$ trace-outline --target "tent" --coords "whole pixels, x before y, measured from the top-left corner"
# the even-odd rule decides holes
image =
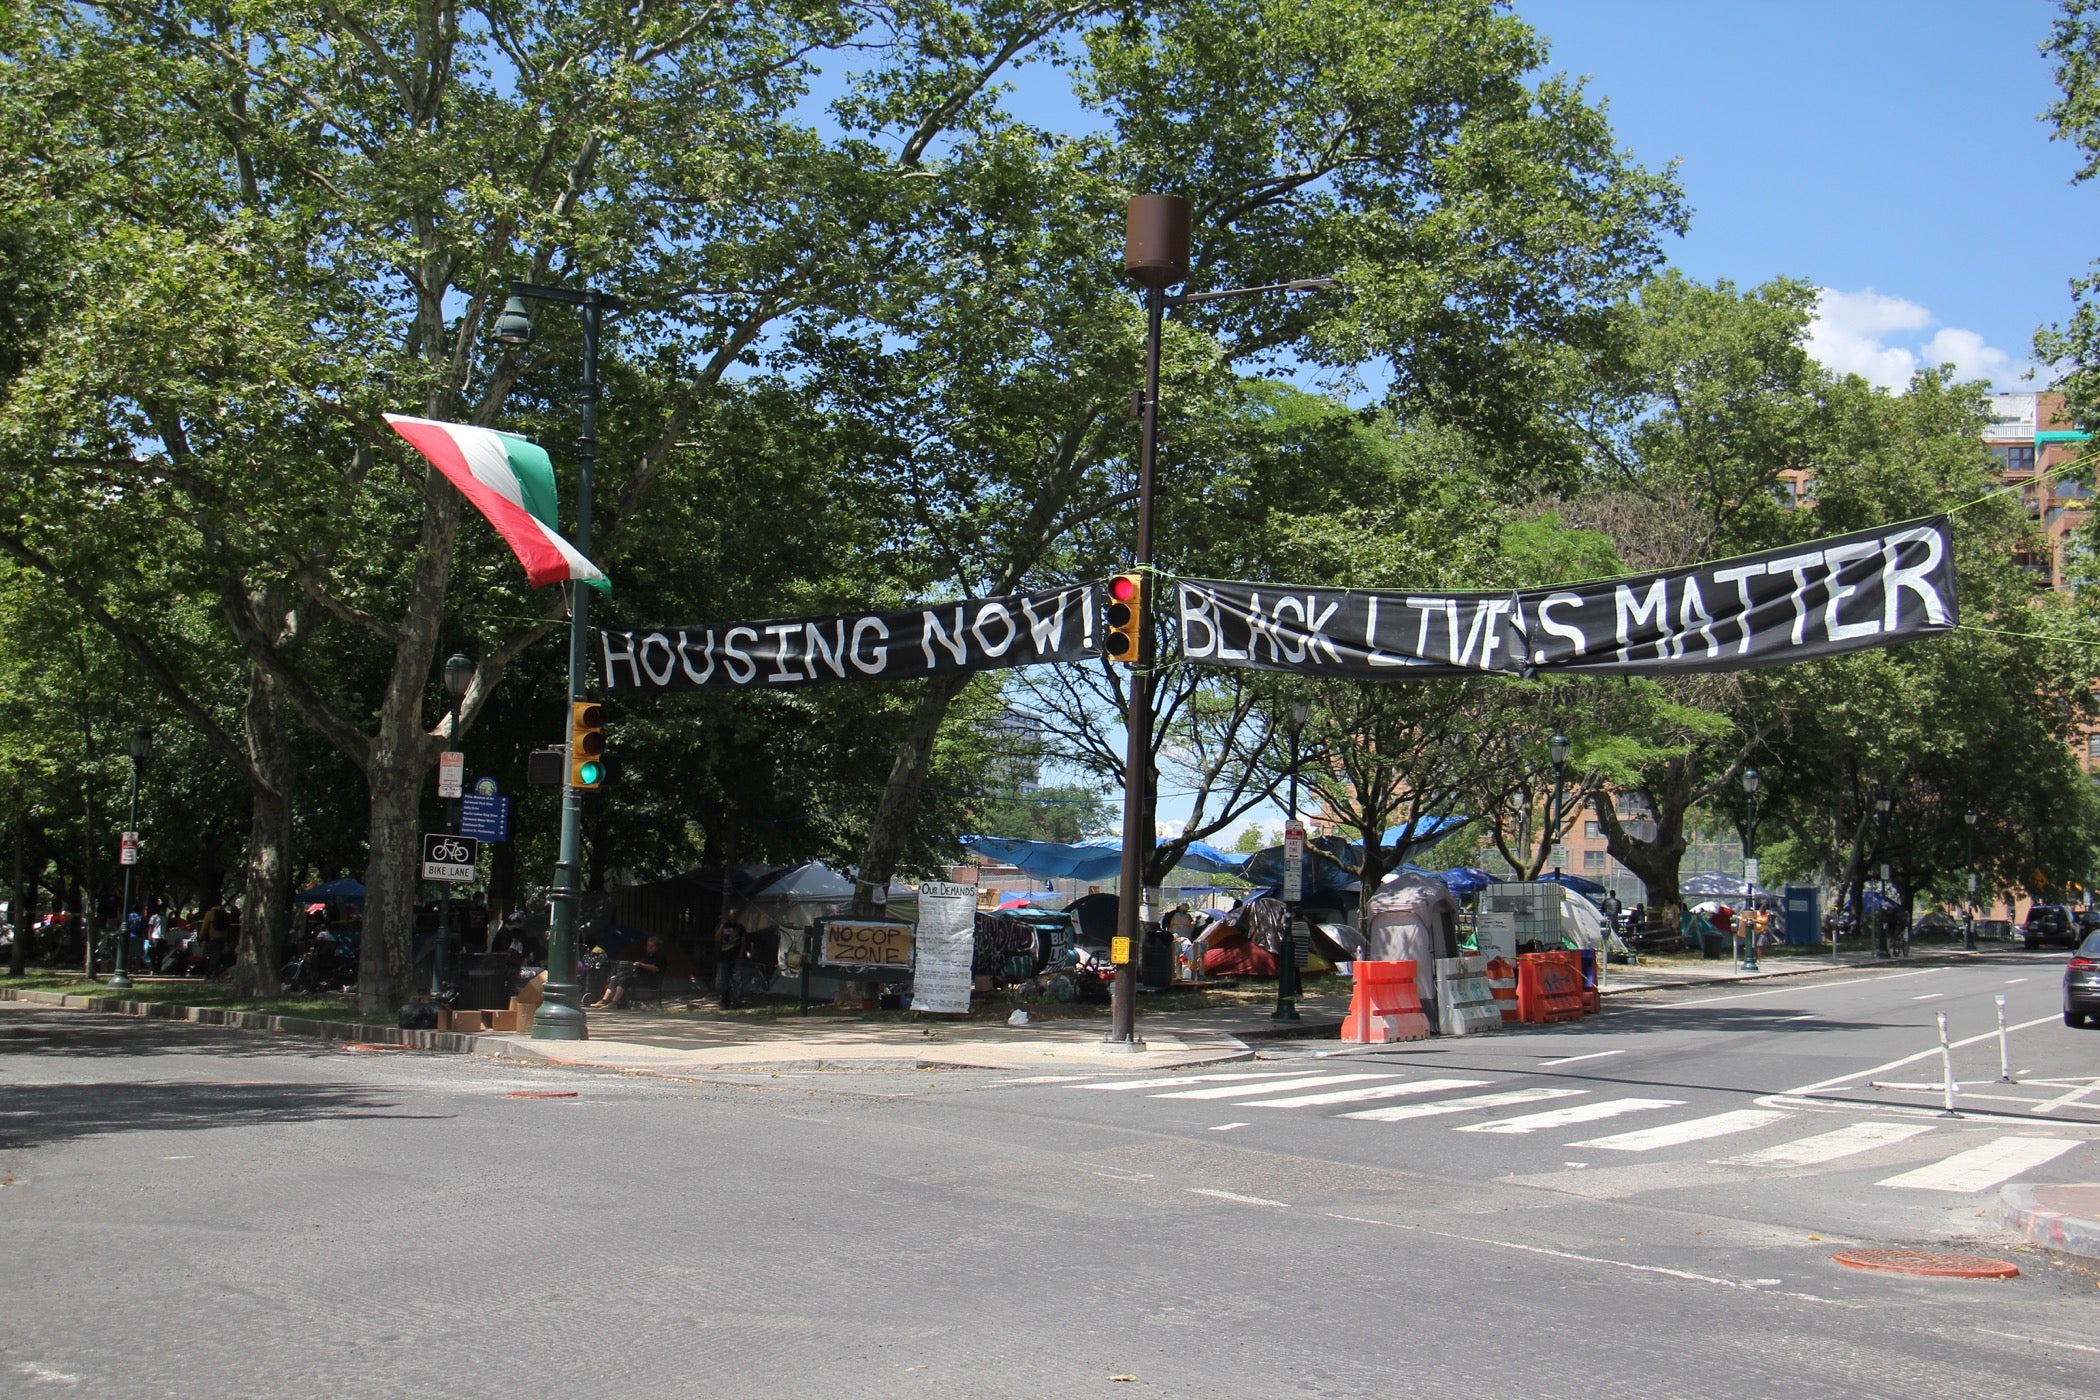
[[[366,898],[366,890],[361,882],[350,878],[342,878],[318,884],[298,893],[294,898],[294,904],[307,905],[319,902],[332,902],[344,904],[362,904]]]
[[[1606,893],[1606,887],[1600,883],[1577,875],[1557,871],[1544,874],[1537,878],[1541,882],[1557,884],[1584,895],[1600,896]]]
[[[1435,1023],[1435,959],[1458,956],[1457,937],[1458,905],[1449,888],[1438,878],[1406,874],[1384,884],[1370,901],[1368,925],[1362,932],[1371,959],[1379,961],[1412,960],[1416,965],[1416,986],[1426,1015]]]
[[[1497,877],[1482,869],[1466,867],[1456,867],[1438,873],[1438,877],[1442,880],[1455,896],[1462,899],[1469,898],[1490,884],[1498,883]]]
[[[1055,890],[1028,890],[1024,891],[1011,891],[1002,895],[998,902],[998,908],[1002,910],[1030,904],[1049,905],[1059,898]]]
[[[960,839],[965,848],[981,856],[1017,867],[1036,880],[1070,879],[1089,882],[1117,878],[1121,869],[1122,842],[1120,838],[1108,837],[1068,843],[975,836],[967,836]],[[1200,842],[1193,842],[1176,867],[1211,874],[1239,874],[1249,858]]]
[[[1682,877],[1678,885],[1683,896],[1700,898],[1715,897],[1732,900],[1739,904],[1745,899],[1746,882],[1741,876],[1709,871],[1703,871]],[[1774,891],[1752,883],[1747,886],[1749,897],[1772,899],[1779,897]]]

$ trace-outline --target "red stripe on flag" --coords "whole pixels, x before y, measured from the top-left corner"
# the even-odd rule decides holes
[[[475,477],[458,444],[444,424],[426,420],[389,420],[393,428],[435,466],[487,520],[511,547],[525,569],[529,585],[537,587],[570,579],[570,565],[529,512],[484,485]]]

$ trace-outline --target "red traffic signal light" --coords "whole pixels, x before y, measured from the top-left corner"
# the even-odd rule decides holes
[[[1128,664],[1139,664],[1144,657],[1145,607],[1145,583],[1143,574],[1126,573],[1114,576],[1108,583],[1107,630],[1104,649],[1110,659]]]

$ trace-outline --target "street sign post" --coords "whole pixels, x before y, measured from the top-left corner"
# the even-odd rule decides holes
[[[422,875],[425,880],[460,883],[471,882],[477,877],[476,864],[479,853],[479,842],[469,837],[447,833],[424,833]]]
[[[465,796],[462,800],[459,833],[479,841],[500,842],[507,840],[510,811],[510,799],[499,796],[476,795]]]
[[[442,798],[459,798],[463,790],[464,756],[462,751],[448,750],[441,754],[438,769],[439,777],[438,796]]]
[[[137,831],[125,831],[120,834],[120,848],[119,863],[123,866],[130,866],[138,864],[139,840]]]
[[[1302,898],[1303,871],[1306,831],[1304,823],[1293,820],[1287,823],[1284,830],[1284,875],[1282,885],[1282,898],[1286,903],[1296,905]]]

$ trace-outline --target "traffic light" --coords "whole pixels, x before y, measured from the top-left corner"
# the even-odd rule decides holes
[[[1144,658],[1144,597],[1145,583],[1143,575],[1134,572],[1115,575],[1108,583],[1106,651],[1109,659],[1131,665],[1140,664]]]
[[[603,786],[607,772],[603,727],[610,717],[604,704],[596,701],[572,701],[569,747],[569,787],[590,790]]]

